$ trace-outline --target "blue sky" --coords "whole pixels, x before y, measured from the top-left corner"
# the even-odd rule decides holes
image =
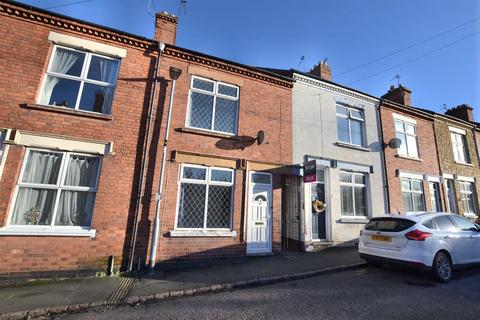
[[[404,0],[400,1],[364,0],[188,0],[185,11],[180,14],[179,29],[177,35],[177,45],[190,49],[251,65],[279,68],[294,68],[307,71],[317,62],[327,57],[333,73],[333,81],[379,96],[386,92],[389,86],[396,83],[395,75],[399,74],[401,83],[413,90],[412,99],[415,106],[443,112],[443,104],[451,107],[464,103],[474,106],[476,120],[480,120],[480,0]],[[152,0],[148,9],[149,0],[91,0],[86,2],[48,9],[56,12],[148,37],[153,36],[154,22],[152,14],[155,10],[178,13],[180,0]],[[350,72],[344,72],[458,26],[454,30],[394,55]],[[77,0],[23,0],[22,2],[45,8],[81,1]],[[305,57],[304,64],[299,64],[301,56]]]

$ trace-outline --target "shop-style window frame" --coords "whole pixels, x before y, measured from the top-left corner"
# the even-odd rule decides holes
[[[362,219],[370,217],[370,210],[368,196],[369,198],[369,191],[368,174],[361,172],[343,171],[339,171],[339,182],[340,188],[343,186],[350,187],[352,192],[352,203],[353,215],[348,215],[341,212],[341,216],[345,218],[351,218]],[[359,214],[356,213],[355,202],[355,187],[362,187],[364,191],[365,207],[365,215]],[[351,176],[351,183],[346,182],[342,182],[340,176],[342,174],[347,174]],[[364,182],[363,184],[357,183],[355,181],[355,176],[363,176]],[[340,202],[342,202],[341,193],[340,191]]]
[[[395,132],[397,139],[400,134],[405,136],[405,142],[406,153],[401,152],[401,147],[397,148],[397,151],[399,155],[405,156],[418,159],[420,157],[420,153],[418,141],[417,128],[416,124],[412,122],[408,121],[402,119],[394,118]],[[413,137],[415,141],[415,146],[416,154],[411,154],[413,153],[412,148],[414,147],[409,144],[407,137]],[[412,126],[414,129],[414,134],[410,133],[406,130],[406,126]],[[403,129],[401,132],[397,128],[397,123],[401,124]]]
[[[336,114],[337,138],[340,143],[351,144],[349,145],[364,147],[365,145],[365,113],[363,109],[350,106],[340,103],[336,103]],[[349,138],[349,142],[340,140],[338,125],[339,127],[338,118],[348,119]],[[352,121],[360,122],[361,126],[361,143],[359,144],[353,142],[352,135],[352,124],[351,126]],[[338,108],[346,109],[348,115],[344,115],[338,112]],[[354,116],[352,112],[358,112],[361,114],[361,118]]]
[[[184,231],[229,231],[233,229],[234,198],[235,170],[227,168],[219,167],[190,164],[182,164],[180,168],[179,173],[177,196],[177,206],[175,218],[175,230]],[[205,197],[204,220],[202,228],[194,228],[178,227],[178,223],[181,204],[181,191],[182,183],[197,184],[206,185]],[[230,212],[229,227],[225,228],[208,228],[207,226],[209,187],[212,185],[225,186],[231,187]],[[206,175],[204,180],[184,178],[184,174],[185,168],[190,168],[195,168],[206,169]],[[211,171],[214,170],[231,172],[232,180],[229,182],[212,181],[211,176]]]
[[[232,135],[236,135],[238,131],[239,107],[239,102],[240,88],[239,86],[226,83],[198,76],[192,76],[190,81],[190,85],[188,105],[187,113],[185,122],[185,126],[192,129],[209,132],[221,134]],[[198,127],[196,127],[190,124],[191,122],[192,94],[194,92],[208,95],[213,97],[213,102],[211,124],[210,129]],[[233,132],[215,130],[215,113],[216,109],[217,97],[230,100],[232,101],[236,101],[236,106],[234,124],[234,128]],[[194,80],[199,80],[208,82],[213,84],[213,91],[204,90],[194,87]],[[236,95],[235,97],[219,93],[218,91],[219,85],[234,88],[236,89]]]
[[[54,107],[66,108],[81,112],[106,115],[111,115],[112,113],[113,98],[117,84],[120,67],[120,59],[111,57],[107,55],[95,53],[86,50],[82,50],[72,47],[55,44],[53,47],[49,60],[47,68],[45,72],[37,98],[37,103],[42,104],[42,100],[44,89],[48,76],[57,77],[63,79],[78,81],[80,84],[77,94],[75,106],[71,107],[57,105],[43,104]],[[82,96],[85,83],[112,88],[112,100],[109,108],[110,112],[108,113],[98,112],[80,109],[80,103]],[[74,76],[51,71],[52,65],[58,49],[68,50],[85,54],[85,56],[80,76]],[[90,70],[91,60],[93,56],[118,62],[117,63],[117,68],[114,79],[115,79],[113,84],[106,82],[94,80],[88,78],[88,71]]]
[[[97,155],[74,152],[61,151],[39,148],[27,148],[18,180],[15,189],[12,203],[11,204],[9,212],[9,217],[7,220],[6,227],[29,230],[35,231],[37,229],[45,230],[45,228],[49,229],[54,232],[56,230],[91,230],[91,226],[87,226],[55,225],[56,218],[60,201],[62,191],[68,191],[91,192],[96,194],[98,190],[98,186],[102,165],[102,157]],[[18,193],[21,187],[26,188],[38,188],[52,190],[56,191],[52,216],[50,225],[34,225],[12,224],[10,223],[13,218],[16,201],[18,201]],[[26,167],[32,151],[46,152],[51,153],[62,154],[62,158],[59,170],[56,184],[27,183],[22,181]],[[66,175],[68,168],[68,161],[71,155],[90,157],[99,159],[96,178],[94,187],[69,186],[64,184]],[[92,219],[95,208],[95,199],[93,206]]]

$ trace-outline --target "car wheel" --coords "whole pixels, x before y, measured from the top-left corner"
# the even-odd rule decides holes
[[[366,259],[366,263],[370,266],[375,267],[381,267],[382,265],[383,264],[379,261],[368,259]]]
[[[453,273],[453,265],[450,258],[446,253],[442,252],[438,252],[435,256],[434,258],[433,265],[433,271],[435,276],[439,281],[444,282],[448,282],[451,280]]]

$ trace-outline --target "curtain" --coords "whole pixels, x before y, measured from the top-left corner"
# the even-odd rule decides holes
[[[75,63],[81,56],[79,53],[72,51],[60,49],[57,49],[55,56],[52,62],[51,71],[63,74],[67,74],[70,69],[72,68]],[[53,90],[60,80],[60,78],[56,77],[48,76],[45,82],[40,102],[42,104],[48,105],[50,102],[50,100]]]
[[[92,215],[95,197],[95,192],[74,191],[64,190],[61,194],[59,206],[55,221],[55,225],[66,226],[83,226],[90,227]]]
[[[36,188],[25,188],[21,187],[18,192],[11,224],[16,225],[47,225],[51,223],[51,218],[53,211],[54,202],[56,190],[51,190]]]
[[[64,184],[69,186],[95,187],[98,170],[99,162],[99,158],[72,155],[69,159],[69,162]]]
[[[56,184],[57,182],[59,170],[61,163],[62,155],[60,154],[45,152],[35,151],[31,151],[29,155],[24,173],[22,178],[22,182],[30,183],[45,184]]]
[[[99,59],[99,64],[101,81],[111,83],[109,84],[114,84],[116,75],[117,67],[117,63],[110,60],[104,59]],[[113,97],[113,89],[109,87],[102,87],[102,93],[104,97],[104,101],[101,113],[110,114],[112,101]]]
[[[61,194],[59,206],[55,221],[55,225],[70,226],[90,226],[91,219],[93,211],[95,196],[95,192],[63,190]],[[69,186],[86,187],[95,188],[99,164],[99,158],[72,155],[69,159],[68,167],[65,179],[64,185]]]

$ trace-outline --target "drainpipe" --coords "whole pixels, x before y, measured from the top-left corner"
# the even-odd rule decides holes
[[[158,80],[158,72],[160,64],[160,58],[162,53],[165,48],[165,44],[161,42],[157,42],[158,55],[155,62],[155,68],[153,78],[154,85],[153,86],[152,98],[150,104],[147,118],[146,139],[145,145],[143,149],[143,160],[142,165],[140,169],[140,188],[137,197],[136,202],[136,206],[134,216],[134,224],[130,255],[129,256],[128,271],[132,271],[134,259],[138,229],[138,226],[140,214],[139,215],[142,205],[142,200],[144,196],[144,191],[145,177],[144,173],[147,165],[147,158],[150,141],[151,131],[153,120],[153,112],[155,104]]]
[[[156,253],[158,246],[158,241],[160,222],[160,215],[161,201],[164,195],[162,194],[163,188],[164,176],[165,168],[170,125],[174,93],[176,80],[181,76],[182,70],[174,67],[170,67],[169,73],[172,80],[171,90],[170,95],[168,109],[167,119],[165,131],[165,135],[162,153],[162,159],[160,175],[159,182],[158,191],[156,195],[156,202],[157,200],[156,208],[154,224],[150,254],[150,274],[154,274],[154,270],[156,261]]]
[[[385,192],[385,198],[387,205],[387,212],[391,211],[390,205],[389,188],[387,169],[387,165],[385,152],[384,141],[383,128],[381,112],[381,107],[383,104],[384,99],[380,99],[378,108],[378,112],[379,126],[381,138],[381,153],[383,160],[383,172],[384,176]]]

